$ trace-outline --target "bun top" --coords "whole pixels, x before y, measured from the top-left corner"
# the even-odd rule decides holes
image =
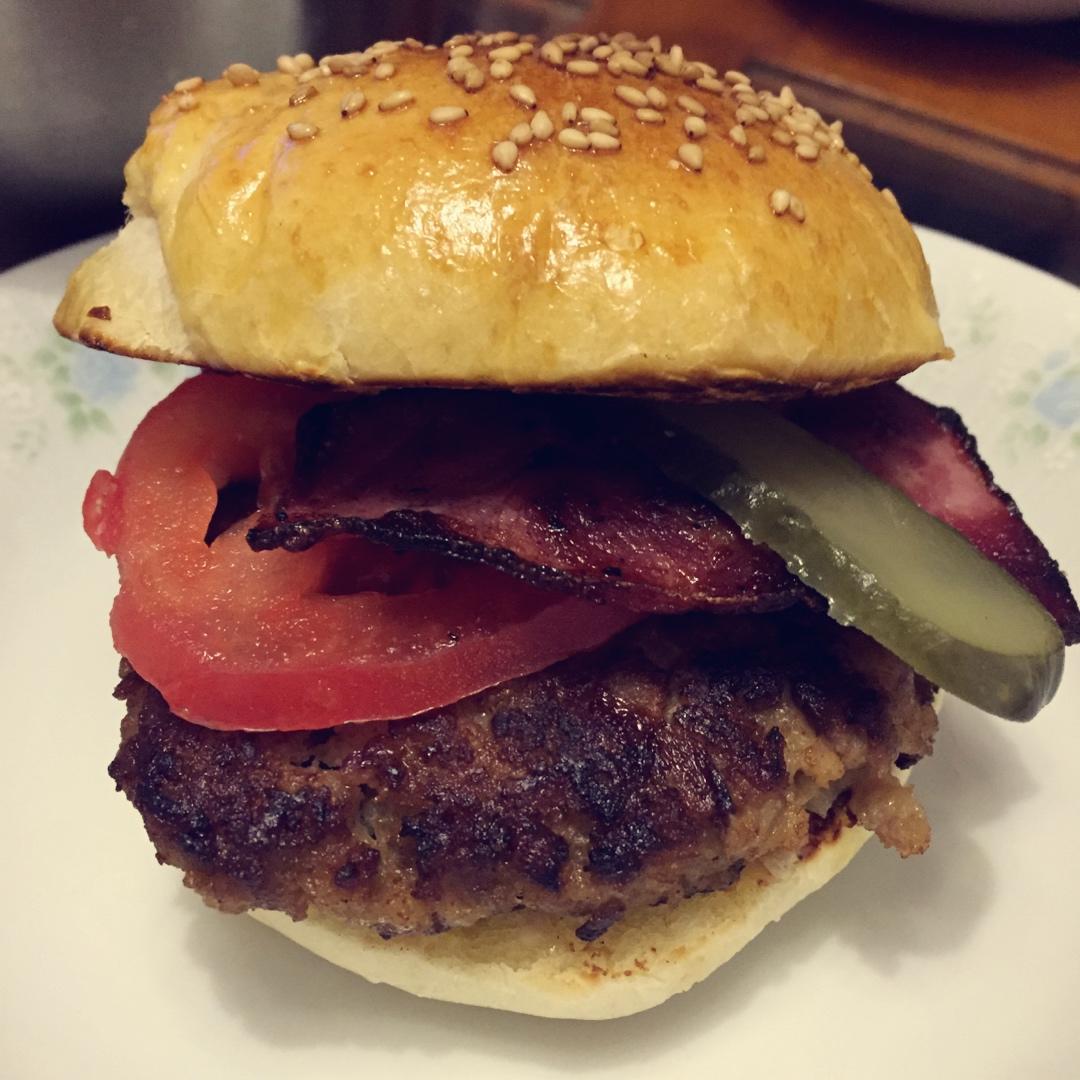
[[[759,91],[738,71],[723,72],[631,35],[566,35],[548,43],[504,33],[458,36],[439,48],[409,40],[322,59],[281,57],[273,74],[234,64],[216,81],[185,80],[154,109],[145,141],[127,165],[125,199],[133,218],[116,240],[76,270],[55,320],[62,333],[110,351],[269,376],[320,380],[356,389],[393,385],[525,388],[728,397],[835,391],[899,376],[928,360],[947,356],[920,244],[890,194],[875,189],[869,172],[845,146],[839,122],[829,125],[790,93]]]

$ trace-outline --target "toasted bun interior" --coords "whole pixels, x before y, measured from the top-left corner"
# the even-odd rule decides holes
[[[768,926],[842,870],[872,834],[855,825],[777,878],[761,867],[749,867],[732,889],[638,911],[619,922],[595,943],[580,942],[573,933],[580,920],[521,912],[494,917],[474,926],[431,936],[411,936],[385,941],[372,931],[360,931],[318,916],[295,922],[281,912],[254,911],[253,916],[312,952],[375,983],[385,983],[423,997],[553,1018],[612,1019],[647,1010],[694,986],[728,960]]]
[[[892,377],[946,354],[920,244],[898,208],[844,145],[842,133],[785,93],[777,95],[641,42],[563,39],[565,45],[462,37],[451,49],[389,43],[292,71],[244,72],[169,94],[153,112],[145,141],[127,165],[125,199],[133,218],[117,239],[76,270],[55,321],[64,335],[115,352],[268,376],[322,381],[350,388],[433,385],[731,397],[838,391]]]

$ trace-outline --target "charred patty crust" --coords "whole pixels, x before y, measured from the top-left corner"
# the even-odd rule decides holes
[[[503,912],[528,909],[583,918],[579,937],[597,937],[626,910],[729,886],[754,859],[775,865],[807,855],[828,831],[859,820],[904,855],[924,849],[930,836],[922,809],[891,772],[929,752],[936,723],[929,684],[873,641],[816,613],[791,612],[768,616],[678,616],[650,619],[598,650],[412,719],[291,734],[215,731],[178,719],[153,687],[127,668],[116,693],[129,705],[111,775],[141,814],[161,860],[185,870],[185,881],[214,906],[234,912],[256,907],[283,910],[298,920],[314,909],[390,935],[445,930]]]

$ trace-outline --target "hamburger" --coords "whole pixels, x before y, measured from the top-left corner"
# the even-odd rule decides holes
[[[692,986],[845,865],[872,834],[905,857],[926,850],[930,826],[905,773],[933,748],[937,686],[1010,719],[1030,719],[1057,689],[1065,645],[1080,639],[1080,613],[1060,569],[992,477],[958,416],[919,400],[894,381],[927,361],[948,358],[920,245],[897,205],[844,143],[842,128],[794,99],[632,35],[568,35],[549,41],[503,33],[459,35],[437,48],[410,39],[323,58],[282,56],[274,73],[233,63],[218,80],[184,79],[153,111],[145,141],[126,166],[126,227],[75,271],[54,321],[62,335],[114,353],[206,368],[148,413],[114,471],[95,474],[82,509],[90,539],[119,563],[120,590],[111,615],[126,710],[111,776],[140,813],[159,857],[217,909],[250,913],[333,962],[420,995],[547,1016],[603,1018],[638,1012]]]

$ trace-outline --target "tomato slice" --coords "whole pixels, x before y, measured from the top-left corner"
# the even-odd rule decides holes
[[[292,469],[295,424],[303,413],[329,396],[310,389],[206,373],[185,382],[149,413],[132,438],[114,475],[100,471],[91,482],[83,507],[85,529],[98,547],[118,559],[121,587],[111,615],[114,644],[142,675],[159,689],[175,714],[208,727],[256,730],[298,730],[409,716],[456,700],[596,646],[641,617],[635,613],[538,589],[490,568],[461,564],[433,554],[401,554],[357,537],[338,538],[301,553],[251,551],[245,535],[256,514],[244,515],[207,540],[221,488],[256,484],[263,506],[282,487]]]

